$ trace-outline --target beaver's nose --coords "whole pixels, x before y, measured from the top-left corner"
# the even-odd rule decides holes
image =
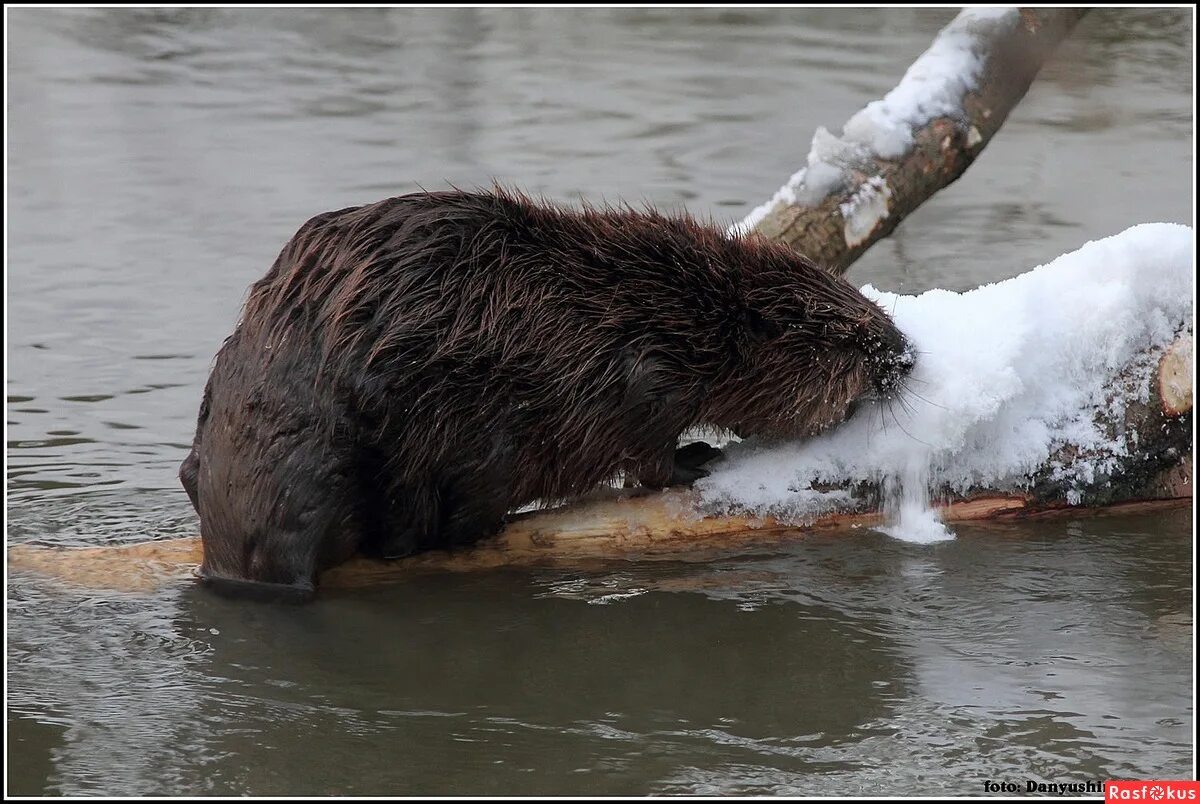
[[[891,395],[902,385],[903,381],[912,371],[915,364],[915,355],[909,343],[899,332],[895,330],[895,341],[876,351],[869,359],[871,366],[872,383],[878,395],[885,397]]]

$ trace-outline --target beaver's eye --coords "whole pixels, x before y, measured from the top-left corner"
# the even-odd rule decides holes
[[[797,307],[788,311],[785,321],[785,328],[790,331],[795,332],[808,332],[818,323],[818,319],[815,319],[808,308],[804,307]]]
[[[750,310],[747,314],[747,327],[749,331],[754,337],[762,339],[771,339],[779,336],[782,332],[781,327],[776,323],[768,319],[756,310]]]

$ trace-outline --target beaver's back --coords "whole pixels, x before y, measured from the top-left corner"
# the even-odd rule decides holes
[[[241,327],[268,352],[317,340],[313,380],[327,389],[329,405],[354,410],[368,440],[406,445],[394,458],[418,471],[473,455],[508,454],[518,476],[513,497],[565,497],[587,489],[612,474],[615,466],[645,458],[646,445],[658,445],[666,432],[689,425],[710,379],[728,357],[733,329],[723,318],[735,316],[738,305],[730,267],[715,259],[697,261],[697,250],[710,232],[687,219],[623,211],[565,212],[503,194],[433,193],[405,196],[321,216],[307,223],[285,248],[269,274],[252,288]]]

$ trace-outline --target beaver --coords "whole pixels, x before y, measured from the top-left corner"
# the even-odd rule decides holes
[[[893,395],[913,366],[909,343],[878,304],[789,248],[754,236],[733,235],[689,216],[623,207],[564,208],[495,188],[416,193],[318,215],[303,225],[248,294],[241,319],[216,356],[201,404],[193,445],[179,472],[200,519],[204,558],[200,576],[211,581],[314,592],[319,572],[359,553],[391,559],[424,550],[463,546],[497,533],[509,512],[531,502],[567,501],[623,473],[655,488],[697,476],[695,466],[674,467],[680,434],[702,424],[745,436],[794,439],[810,436],[843,420],[860,400]]]

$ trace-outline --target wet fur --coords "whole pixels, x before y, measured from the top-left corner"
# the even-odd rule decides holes
[[[509,192],[447,192],[408,195],[314,217],[300,229],[249,295],[241,321],[218,354],[203,399],[192,452],[181,467],[181,478],[200,516],[206,577],[313,588],[318,572],[359,552],[388,557],[467,544],[498,532],[507,512],[528,502],[570,499],[625,471],[650,486],[667,484],[679,434],[698,424],[772,437],[806,437],[842,420],[854,401],[890,392],[908,369],[907,344],[884,312],[850,286],[783,246],[755,238],[733,237],[690,218],[624,209],[561,210]]]

